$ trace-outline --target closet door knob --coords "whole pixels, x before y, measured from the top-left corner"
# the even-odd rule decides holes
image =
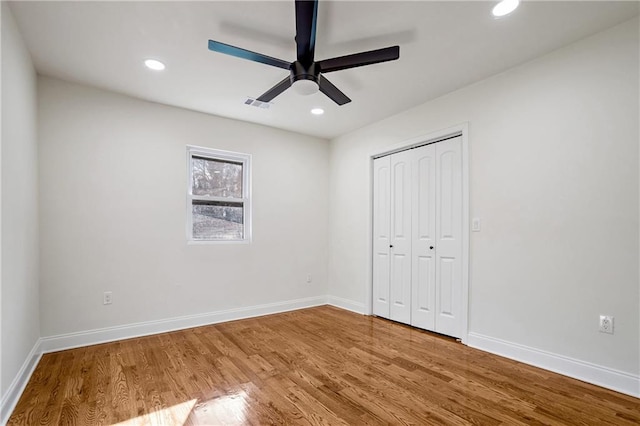
[[[393,245],[389,245],[390,248],[393,248]]]
[[[434,246],[430,246],[430,249],[433,250],[434,248]]]

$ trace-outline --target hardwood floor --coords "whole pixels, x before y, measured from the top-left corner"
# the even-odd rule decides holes
[[[640,400],[470,348],[450,339],[384,320],[326,306],[47,354],[43,356],[9,421],[9,425],[104,425],[120,423],[128,425],[315,424],[417,424],[538,425],[542,424],[623,425],[640,425]]]

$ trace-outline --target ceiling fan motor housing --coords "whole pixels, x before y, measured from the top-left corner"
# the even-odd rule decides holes
[[[317,63],[313,62],[309,67],[305,67],[300,61],[296,61],[291,64],[290,70],[291,72],[290,77],[292,85],[295,81],[304,80],[310,80],[318,84],[319,82],[320,67]]]

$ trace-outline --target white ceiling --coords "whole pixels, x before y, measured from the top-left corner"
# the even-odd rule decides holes
[[[627,20],[638,14],[638,2],[590,1],[548,2],[524,1],[515,14],[496,20],[489,14],[495,2],[369,1],[319,1],[316,60],[400,44],[400,60],[332,73],[325,75],[353,101],[338,107],[322,94],[302,96],[289,89],[276,98],[269,110],[244,105],[245,97],[256,97],[287,76],[288,71],[208,51],[207,40],[212,39],[289,61],[295,60],[295,29],[293,0],[288,1],[174,2],[14,2],[11,7],[39,73],[122,93],[147,100],[327,138],[336,137],[522,63],[567,44]],[[156,58],[168,65],[164,72],[152,72],[141,64],[148,58]],[[327,110],[323,116],[313,116],[308,112],[317,105]]]

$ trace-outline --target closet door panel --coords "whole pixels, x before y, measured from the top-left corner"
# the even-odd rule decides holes
[[[389,301],[390,293],[390,255],[391,201],[391,193],[390,156],[374,159],[373,166],[373,179],[374,183],[373,206],[373,314],[386,318],[390,318],[390,305]]]
[[[391,252],[390,319],[409,324],[411,319],[411,257],[412,223],[411,199],[412,195],[411,187],[412,181],[411,167],[412,154],[409,150],[391,155],[391,243],[390,254]]]
[[[462,188],[461,168],[462,164],[461,145],[462,137],[442,141],[435,144],[436,154],[436,203],[437,207],[436,220],[436,282],[435,331],[459,338],[461,331],[462,285]]]
[[[436,274],[435,257],[436,199],[435,192],[436,186],[435,147],[433,144],[418,148],[413,150],[413,159],[412,198],[413,202],[412,215],[414,230],[412,241],[412,306],[411,325],[431,330],[435,329],[435,296]]]

